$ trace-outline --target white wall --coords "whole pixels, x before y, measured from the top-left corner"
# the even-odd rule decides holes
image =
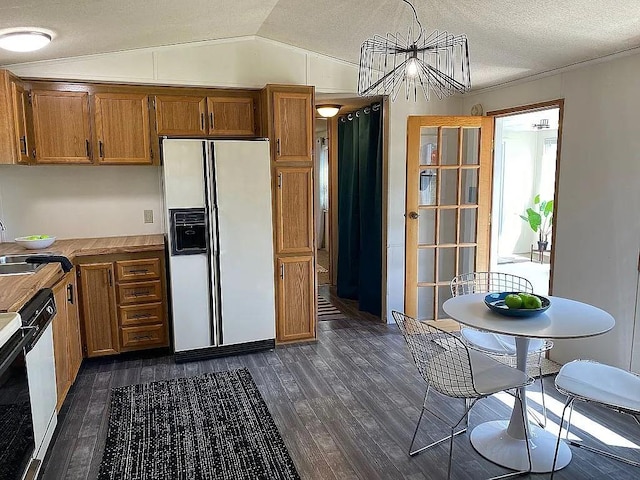
[[[244,37],[233,39],[189,43],[106,54],[102,54],[5,66],[18,76],[117,82],[130,82],[203,86],[262,88],[268,83],[314,85],[319,92],[340,93],[354,93],[357,85],[358,66],[343,61],[259,37]]]
[[[31,167],[8,165],[1,165],[0,170],[0,215],[7,227],[5,240],[11,241],[16,237],[37,234],[47,234],[63,238],[80,238],[163,233],[162,200],[160,186],[160,168],[143,166],[35,166]],[[154,223],[145,225],[143,213],[145,209],[154,211]]]
[[[238,39],[187,44],[8,66],[9,70],[22,77],[43,77],[55,79],[69,79],[211,86],[229,86],[261,89],[266,83],[281,83],[315,85],[317,93],[342,93],[356,95],[358,67],[336,59],[257,37],[247,37]],[[396,309],[402,310],[404,302],[404,222],[406,138],[407,116],[411,114],[457,114],[462,102],[457,99],[408,102],[400,98],[390,106],[390,125],[388,182],[389,190],[387,248],[387,310]],[[58,225],[59,234],[65,237],[98,235],[98,231],[115,231],[132,234],[145,233],[147,227],[139,224],[145,200],[123,196],[124,191],[116,189],[114,210],[130,210],[132,217],[117,226],[104,218],[97,219],[86,213],[103,207],[106,200],[78,193],[78,199],[82,198],[84,227],[78,227],[69,217],[74,210],[67,211],[51,210],[46,218],[49,224]],[[93,177],[94,184],[102,182],[101,172],[104,167],[84,170],[65,167],[51,167],[52,171],[59,172],[55,182],[66,181],[75,185],[82,178]],[[10,212],[18,211],[17,205],[30,201],[28,191],[12,189]],[[149,169],[139,173],[138,180],[146,184],[154,183],[158,173]],[[156,202],[160,202],[160,190],[153,194],[149,192]],[[38,176],[41,167],[26,167],[33,169],[32,176]],[[17,222],[11,213],[7,216],[9,224]],[[0,191],[5,198],[3,184],[0,180]]]
[[[557,342],[550,356],[562,363],[574,358],[591,358],[628,368],[630,364],[638,278],[637,267],[640,238],[640,141],[638,121],[640,102],[636,79],[640,78],[640,54],[635,54],[571,70],[548,77],[469,95],[465,98],[463,110],[468,112],[472,104],[481,103],[487,111],[561,98],[565,101],[557,206],[553,294],[590,303],[610,312],[616,318],[616,326],[612,332],[592,339]]]
[[[246,37],[232,40],[203,42],[6,66],[10,71],[22,77],[139,83],[261,88],[267,83],[308,84],[323,92],[354,92],[357,80],[357,67],[342,61],[257,37]],[[162,232],[161,215],[161,190],[159,186],[159,168],[150,167],[8,166],[0,168],[0,217],[7,225],[6,239],[42,232],[66,238],[141,234]],[[144,209],[154,209],[155,224],[142,223]]]

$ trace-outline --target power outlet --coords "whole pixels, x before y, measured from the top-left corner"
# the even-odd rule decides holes
[[[144,210],[144,223],[152,223],[154,222],[153,215],[153,210]]]

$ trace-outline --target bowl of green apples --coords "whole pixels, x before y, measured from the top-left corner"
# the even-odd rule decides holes
[[[15,238],[15,242],[27,249],[41,249],[46,248],[55,243],[56,237],[47,235],[31,235],[27,236]]]
[[[510,317],[532,317],[540,314],[545,311],[550,307],[551,303],[549,299],[543,296],[530,293],[516,292],[504,292],[500,293],[491,293],[485,296],[484,302],[489,309],[498,314]]]

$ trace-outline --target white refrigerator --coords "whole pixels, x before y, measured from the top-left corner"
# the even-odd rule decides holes
[[[274,275],[270,156],[268,140],[222,140],[164,139],[162,143],[163,183],[169,253],[169,281],[174,349],[177,361],[181,361],[272,348],[275,344],[275,279]]]

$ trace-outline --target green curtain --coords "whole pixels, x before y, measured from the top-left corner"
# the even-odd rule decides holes
[[[370,312],[379,316],[381,312],[382,297],[382,144],[381,107],[375,109],[368,107],[351,115],[351,119],[343,117],[339,120],[338,136],[338,245],[337,294],[341,297],[359,300],[359,310]]]

